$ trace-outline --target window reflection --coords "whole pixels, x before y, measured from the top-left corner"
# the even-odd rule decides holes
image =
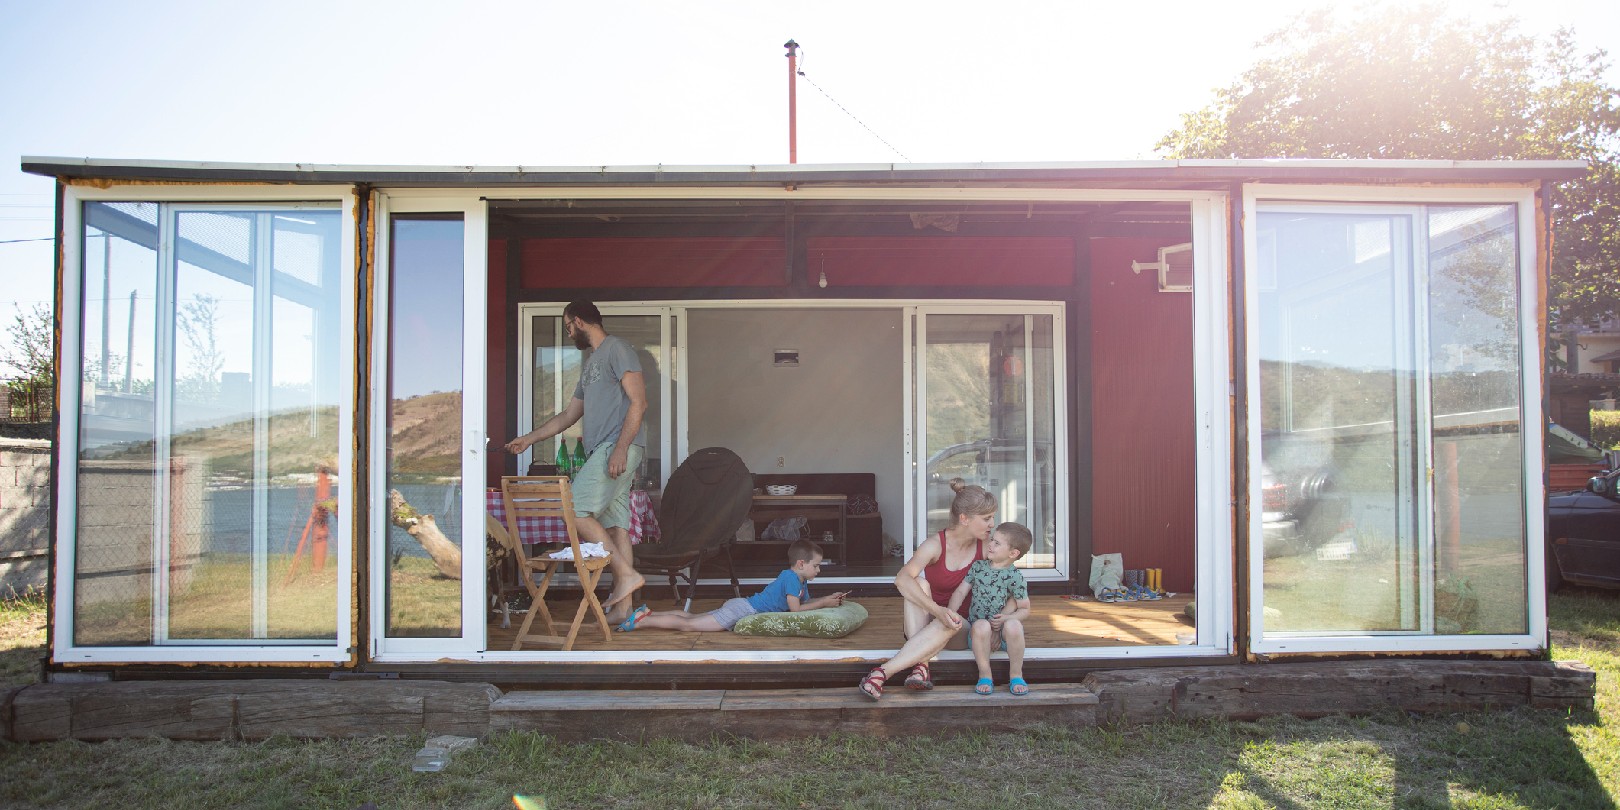
[[[460,216],[395,216],[392,225],[389,289],[387,497],[397,493],[450,542],[463,548],[461,493],[463,289],[463,224]],[[442,575],[423,545],[403,527],[391,520],[388,525],[387,634],[390,638],[461,636],[461,581]],[[420,524],[413,530],[429,530]]]
[[[1262,518],[1266,633],[1519,633],[1525,630],[1523,471],[1519,426],[1518,250],[1512,206],[1459,206],[1364,214],[1269,210],[1259,214],[1259,331]]]
[[[339,211],[329,208],[203,207],[148,203],[85,204],[84,318],[74,642],[83,645],[334,639],[338,620],[336,558],[327,554],[335,527],[339,411],[348,394],[338,370],[344,351],[335,326],[341,301]],[[157,266],[158,244],[167,243],[172,264]]]

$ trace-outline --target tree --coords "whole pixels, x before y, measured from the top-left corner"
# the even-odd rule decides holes
[[[1344,19],[1325,11],[1306,14],[1260,41],[1261,58],[1231,85],[1217,90],[1212,104],[1183,116],[1181,127],[1165,136],[1155,148],[1170,158],[1256,158],[1585,159],[1591,167],[1585,178],[1562,184],[1550,199],[1555,228],[1549,304],[1555,324],[1570,326],[1620,316],[1620,91],[1604,82],[1606,52],[1578,53],[1568,29],[1541,43],[1517,31],[1517,20],[1466,21],[1450,16],[1443,6],[1425,5],[1416,7],[1366,6]]]
[[[17,306],[13,321],[7,328],[9,342],[0,349],[0,363],[14,369],[18,376],[7,383],[14,402],[24,403],[29,421],[38,421],[47,417],[50,411],[49,393],[55,388],[54,350],[54,322],[50,307],[44,304],[35,304],[30,310]]]
[[[195,294],[192,301],[180,306],[175,317],[180,335],[188,350],[188,374],[178,381],[179,390],[202,399],[217,396],[220,390],[220,374],[225,364],[225,353],[219,344],[218,331],[220,323],[218,296]]]

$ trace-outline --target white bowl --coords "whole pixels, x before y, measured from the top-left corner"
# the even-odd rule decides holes
[[[797,489],[797,485],[770,485],[766,487],[767,494],[774,496],[790,496],[796,493]]]

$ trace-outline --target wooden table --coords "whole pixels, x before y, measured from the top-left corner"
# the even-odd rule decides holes
[[[847,496],[842,494],[826,494],[822,495],[792,495],[788,496],[754,495],[749,517],[755,524],[755,542],[786,546],[785,542],[759,540],[764,528],[771,520],[783,517],[802,516],[808,519],[836,519],[838,527],[832,546],[822,542],[821,538],[813,533],[807,538],[822,544],[826,561],[841,562],[843,557],[842,548],[847,535]]]

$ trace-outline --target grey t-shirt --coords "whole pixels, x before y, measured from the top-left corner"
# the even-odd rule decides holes
[[[627,341],[609,334],[586,358],[573,397],[582,399],[584,404],[583,433],[588,453],[605,442],[616,441],[620,435],[629,407],[629,399],[622,388],[621,379],[625,373],[642,371],[638,357]],[[645,423],[639,425],[632,444],[646,447]]]

